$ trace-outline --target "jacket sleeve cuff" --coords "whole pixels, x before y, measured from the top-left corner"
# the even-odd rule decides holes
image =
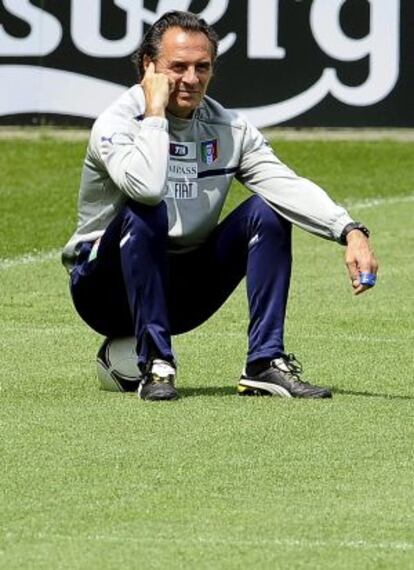
[[[342,233],[344,229],[349,223],[353,223],[354,221],[349,215],[348,213],[344,213],[335,221],[331,229],[335,240],[342,245],[344,244],[341,240]]]

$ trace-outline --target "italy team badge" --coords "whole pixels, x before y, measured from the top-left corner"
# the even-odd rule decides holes
[[[208,165],[210,165],[217,159],[218,155],[218,142],[216,138],[211,140],[201,142],[201,157],[202,161]]]

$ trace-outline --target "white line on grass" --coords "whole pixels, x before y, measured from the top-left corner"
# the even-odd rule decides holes
[[[58,260],[61,252],[57,249],[52,250],[22,255],[14,258],[6,258],[0,259],[0,270],[3,270],[19,266],[26,265],[35,264],[47,261],[53,259]]]
[[[362,209],[370,209],[378,206],[389,205],[412,202],[414,201],[414,194],[404,196],[386,197],[370,198],[352,203],[348,203],[345,205],[349,208]]]
[[[347,340],[354,342],[392,343],[405,343],[403,342],[412,343],[414,339],[408,335],[400,336],[371,336],[360,334],[346,334],[336,331],[329,334],[320,334],[312,333],[312,339],[328,339],[332,340],[333,338]],[[236,337],[240,336],[240,332],[216,331],[214,333],[215,336],[232,337]],[[198,337],[207,339],[211,337],[211,332],[205,331],[197,331],[192,334]],[[308,332],[306,330],[302,332],[303,336],[307,336]]]
[[[278,546],[300,548],[339,548],[362,549],[402,550],[403,551],[414,549],[414,544],[410,543],[394,542],[386,542],[374,543],[362,540],[354,541],[329,541],[294,539],[279,539],[275,538],[269,539],[244,539],[240,541],[230,539],[230,540],[211,539],[202,537],[194,539],[194,543],[210,545],[227,545],[229,544],[241,546]],[[87,537],[90,540],[106,541],[107,540],[133,542],[140,542],[140,539],[132,538],[129,537],[126,539],[122,537],[99,535],[91,535]],[[188,545],[188,536],[182,542]],[[171,540],[167,537],[161,540],[168,542]],[[176,542],[181,542],[181,538],[172,540]],[[144,537],[143,541],[151,541],[151,538],[145,539]]]
[[[201,536],[195,537],[167,537],[157,536],[155,540],[154,537],[134,536],[118,536],[111,534],[76,535],[76,536],[58,534],[38,533],[35,537],[41,540],[45,539],[72,540],[76,541],[83,540],[101,542],[116,542],[128,544],[134,544],[151,543],[155,542],[169,544],[181,544],[186,545],[193,544],[213,546],[215,545],[252,546],[277,546],[306,549],[333,548],[402,551],[414,550],[414,543],[389,541],[373,542],[366,540],[352,540],[336,541],[312,540],[289,538],[251,539],[253,538],[240,540],[234,539],[224,539],[209,538]],[[8,539],[16,539],[14,533],[9,533],[6,535]]]
[[[0,270],[5,270],[11,268],[35,263],[39,263],[53,259],[57,260],[60,254],[60,250],[49,250],[49,251],[27,254],[10,259],[6,258],[0,259]],[[405,196],[385,197],[373,198],[346,204],[348,208],[361,209],[368,209],[378,207],[410,202],[414,202],[414,194]]]

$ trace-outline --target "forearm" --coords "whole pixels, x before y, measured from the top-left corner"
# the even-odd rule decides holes
[[[342,231],[347,224],[353,221],[347,211],[332,200],[323,189],[307,179],[299,177],[284,165],[269,164],[265,167],[257,170],[255,175],[244,181],[250,190],[260,195],[278,212],[293,223],[307,231],[328,239],[340,241]]]
[[[342,231],[347,224],[353,221],[346,210],[334,202],[323,189],[309,180],[299,176],[287,166],[276,156],[259,131],[247,123],[238,178],[251,190],[260,195],[283,216],[303,229],[307,231],[328,239],[339,241]]]
[[[169,141],[167,120],[159,117],[149,117],[142,121],[139,132],[133,137],[120,133],[115,133],[110,137],[99,137],[100,155],[111,178],[118,187],[131,199],[149,205],[154,205],[160,202],[167,191],[167,180],[169,149]]]

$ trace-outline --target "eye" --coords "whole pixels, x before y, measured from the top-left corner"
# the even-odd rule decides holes
[[[207,73],[210,71],[211,67],[210,63],[206,62],[207,63],[202,63],[197,65],[196,68],[197,72],[200,73]]]
[[[171,67],[172,70],[177,73],[183,73],[186,71],[186,67],[185,64],[181,63],[173,63]]]

